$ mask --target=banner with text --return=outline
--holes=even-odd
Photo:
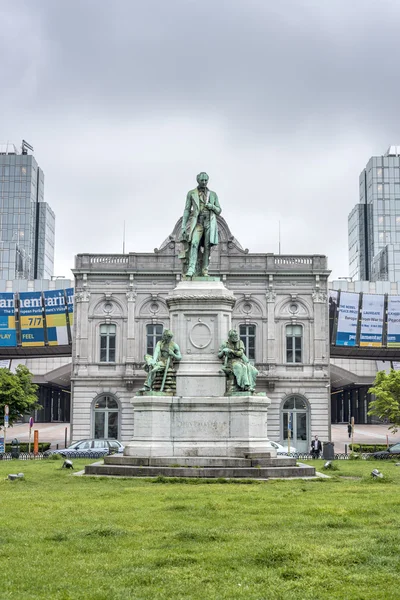
[[[44,346],[44,331],[43,322],[42,299],[42,292],[20,292],[19,296],[20,302],[20,321],[22,346]]]
[[[65,295],[64,290],[53,290],[49,291],[45,291],[44,294],[45,316],[46,320],[48,344],[51,346],[66,345],[68,344],[68,336],[67,327],[66,308]]]
[[[71,332],[71,336],[72,335],[74,316],[74,288],[67,288],[65,291],[67,302],[67,307]]]
[[[14,293],[0,293],[0,346],[15,347],[17,343],[15,323],[15,302]]]
[[[341,292],[338,310],[338,316],[336,340],[336,346],[356,346],[356,337],[358,316],[359,298],[359,293]]]
[[[400,347],[400,296],[388,296],[387,321],[387,347]]]
[[[383,327],[384,305],[384,295],[374,294],[368,294],[364,293],[362,299],[361,327],[360,334],[360,347],[381,347],[383,342]]]

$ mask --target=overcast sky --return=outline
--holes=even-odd
[[[281,229],[281,251],[285,254],[327,254],[333,278],[348,275],[347,240],[347,215],[358,201],[358,177],[371,155],[383,155],[390,144],[400,144],[400,93],[399,58],[400,2],[396,0],[238,0],[57,0],[0,0],[0,142],[27,140],[35,149],[34,155],[45,174],[45,198],[56,214],[56,247],[55,274],[69,277],[77,253],[122,253],[123,224],[126,220],[126,251],[151,251],[162,244],[183,212],[186,192],[196,186],[195,175],[204,169],[210,176],[209,187],[218,193],[223,215],[233,234],[250,252],[278,252],[278,222]]]

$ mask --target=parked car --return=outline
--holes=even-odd
[[[283,446],[280,444],[276,442],[272,441],[270,441],[271,445],[276,449],[278,455],[283,454],[288,454],[288,446]],[[294,454],[298,452],[297,451],[296,448],[291,445],[293,444],[290,444],[290,454]]]
[[[84,439],[76,442],[67,448],[55,450],[49,450],[44,453],[45,456],[49,456],[52,454],[59,454],[65,457],[69,457],[73,456],[78,457],[80,454],[95,453],[100,455],[104,455],[118,453],[123,453],[124,447],[119,441],[112,439]]]
[[[400,443],[396,443],[387,449],[388,450],[375,452],[372,456],[375,458],[381,459],[385,459],[393,457],[395,458],[399,458],[400,454]]]

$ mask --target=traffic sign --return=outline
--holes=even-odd
[[[29,426],[31,429],[34,423],[33,417],[30,417],[29,422]]]
[[[5,405],[4,410],[5,415],[9,415],[9,406],[7,405]]]
[[[7,428],[9,425],[9,417],[7,413],[4,417],[4,428]]]

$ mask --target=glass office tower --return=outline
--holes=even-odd
[[[29,155],[24,143],[21,152],[12,144],[0,144],[0,279],[10,280],[17,279],[50,279],[53,274],[54,258],[55,216],[49,205],[44,200],[44,174],[38,165],[33,155]]]
[[[350,213],[348,219],[349,273],[354,280],[366,280],[375,281],[379,280],[400,281],[400,146],[390,146],[385,155],[371,157],[359,178],[360,201]]]

